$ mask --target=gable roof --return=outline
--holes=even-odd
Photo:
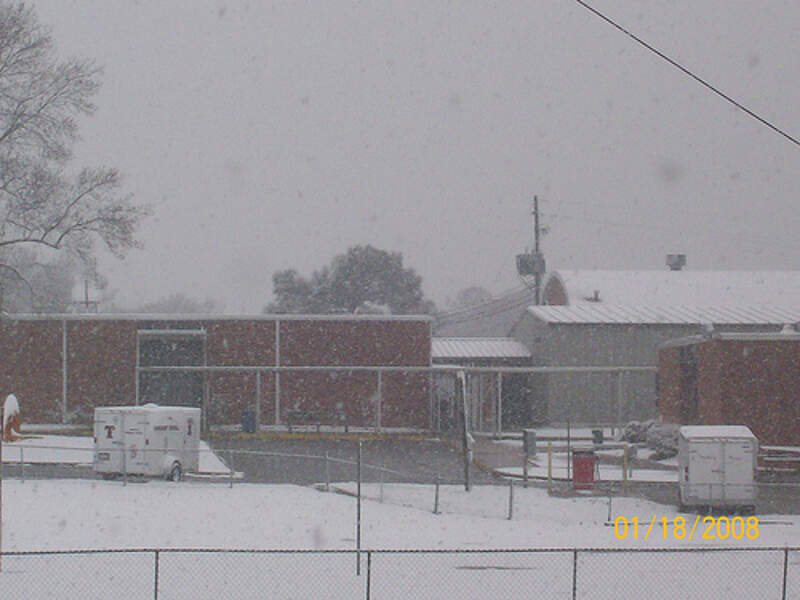
[[[563,270],[551,272],[545,282],[545,288],[562,286],[566,292],[567,305],[604,304],[617,304],[647,306],[794,306],[800,305],[800,271],[737,271],[687,270],[673,271],[663,270]]]

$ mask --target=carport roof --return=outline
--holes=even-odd
[[[465,358],[480,359],[501,358],[530,358],[531,354],[523,344],[512,338],[481,338],[459,337],[444,337],[440,338],[432,338],[432,359]]]

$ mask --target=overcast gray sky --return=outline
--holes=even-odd
[[[126,188],[157,210],[140,232],[145,247],[122,260],[101,261],[118,303],[130,307],[176,292],[221,301],[228,313],[258,313],[270,298],[272,272],[293,266],[306,276],[352,244],[367,243],[404,254],[406,264],[422,274],[424,292],[441,306],[465,286],[481,285],[496,293],[518,284],[513,257],[531,243],[530,199],[538,193],[550,233],[543,241],[549,268],[663,268],[665,253],[686,252],[690,269],[800,269],[798,198],[800,149],[695,82],[571,0],[532,2],[344,2],[35,0],[40,20],[52,28],[60,54],[94,58],[106,68],[96,114],[83,122],[76,164],[117,166],[126,176]],[[790,134],[800,137],[800,5],[793,1],[709,0],[647,2],[590,0],[594,6]]]

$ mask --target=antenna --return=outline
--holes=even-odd
[[[73,305],[82,307],[84,313],[98,313],[98,300],[89,300],[89,283],[88,279],[84,279],[84,301],[77,301],[72,303]]]

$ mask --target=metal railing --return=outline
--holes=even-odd
[[[494,598],[517,599],[537,597],[584,599],[648,598],[653,599],[800,598],[800,547],[770,548],[664,549],[619,549],[573,548],[471,550],[324,550],[144,549],[13,552],[1,553],[0,584],[4,597],[22,600],[56,597],[62,599],[112,598],[185,600],[255,598],[354,598],[397,599],[457,598],[462,600]]]

